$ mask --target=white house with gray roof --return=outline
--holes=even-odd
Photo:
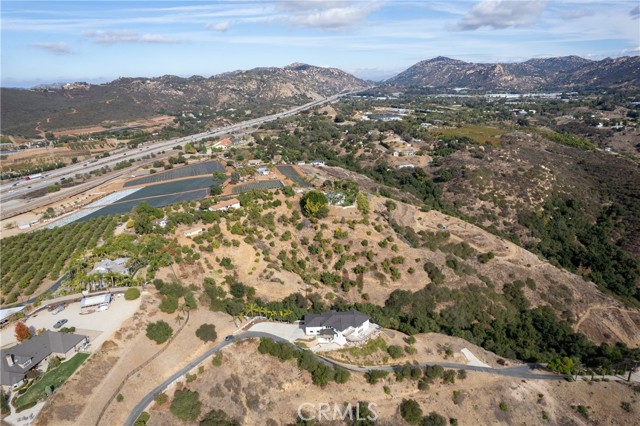
[[[336,343],[342,345],[346,344],[348,340],[357,341],[365,337],[372,325],[370,322],[370,317],[357,311],[353,310],[346,312],[341,312],[331,311],[320,314],[311,314],[305,315],[303,327],[306,335],[311,336],[316,336],[320,343]]]

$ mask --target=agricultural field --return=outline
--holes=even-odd
[[[145,187],[119,200],[119,201],[94,212],[79,220],[86,220],[101,216],[115,214],[123,214],[128,212],[134,207],[144,201],[155,207],[163,207],[171,204],[200,199],[206,196],[209,192],[209,188],[217,183],[209,176],[162,183]]]
[[[303,187],[309,187],[313,185],[309,182],[300,175],[294,167],[287,165],[283,165],[281,166],[276,166],[279,172],[295,183],[297,185]]]
[[[284,187],[284,185],[281,181],[277,180],[267,180],[263,181],[258,181],[245,184],[234,187],[232,191],[233,194],[237,194],[254,190],[258,190],[275,189]]]
[[[129,181],[124,184],[124,187],[151,184],[182,178],[204,175],[209,175],[217,171],[225,172],[223,165],[216,161],[201,162],[203,163],[194,164],[147,176]]]
[[[208,188],[193,190],[185,192],[177,193],[154,197],[116,203],[102,208],[78,220],[83,221],[102,216],[118,214],[125,214],[129,212],[135,207],[142,202],[147,202],[150,206],[158,208],[177,203],[187,202],[194,200],[199,200],[208,195],[210,190]]]
[[[434,134],[434,135],[467,137],[481,143],[489,143],[493,145],[499,144],[500,136],[506,133],[506,131],[501,129],[485,126],[463,126],[465,127],[446,129],[439,129]]]
[[[0,301],[3,306],[17,301],[20,295],[32,295],[46,279],[54,280],[58,279],[63,269],[68,263],[70,259],[90,248],[95,247],[99,240],[103,239],[112,234],[118,219],[114,217],[103,217],[89,221],[71,224],[63,227],[22,234],[16,236],[3,239],[3,249],[0,253],[1,293]]]

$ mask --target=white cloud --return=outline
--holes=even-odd
[[[57,55],[67,55],[72,53],[71,49],[66,43],[62,42],[35,42],[30,45],[36,47]]]
[[[564,13],[562,14],[562,18],[566,20],[572,20],[594,15],[594,13],[592,10],[584,9],[576,9]]]
[[[376,1],[318,1],[314,0],[294,1],[279,1],[278,8],[285,14],[283,20],[295,26],[316,28],[329,31],[344,30],[355,27],[359,24],[371,13],[381,7],[380,3]]]
[[[494,29],[502,29],[510,27],[517,27],[528,26],[534,23],[544,10],[546,6],[547,0],[531,0],[525,1],[503,0],[480,0],[457,24],[457,29],[465,31],[478,29],[482,27],[490,27]]]
[[[638,5],[629,12],[629,13],[632,17],[632,19],[638,19],[640,16],[640,5]]]
[[[230,25],[228,21],[224,21],[224,22],[213,23],[207,24],[206,28],[213,31],[224,32],[225,32],[229,29]]]
[[[99,44],[135,43],[173,44],[181,42],[181,40],[171,38],[158,34],[141,34],[131,31],[121,30],[119,31],[87,31],[83,32],[84,36]]]

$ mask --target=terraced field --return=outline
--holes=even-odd
[[[277,180],[267,180],[265,181],[261,181],[253,182],[241,185],[234,187],[232,193],[237,194],[253,190],[275,189],[280,188],[285,186],[281,181]]]
[[[287,165],[280,166],[276,166],[279,172],[281,173],[289,179],[299,186],[303,187],[307,187],[312,186],[311,183],[304,179],[297,171],[293,166]]]
[[[125,183],[124,187],[150,184],[182,178],[205,175],[209,175],[216,171],[220,171],[224,172],[224,166],[220,163],[216,161],[209,161],[200,163],[193,164],[167,171],[146,176],[141,178],[135,179]]]
[[[115,202],[79,219],[82,221],[101,216],[115,214],[123,214],[128,212],[141,202],[145,201],[155,207],[162,207],[176,203],[201,199],[209,193],[210,187],[216,184],[210,176],[173,181],[145,187]]]

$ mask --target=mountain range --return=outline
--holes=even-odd
[[[217,111],[233,108],[253,117],[275,112],[347,90],[352,91],[363,90],[374,85],[338,69],[295,63],[282,68],[272,67],[230,72],[209,77],[195,76],[187,78],[168,75],[154,78],[122,78],[103,84],[78,83],[44,86],[28,89],[2,88],[1,132],[16,136],[35,137],[43,131],[89,126],[106,122],[129,121],[164,113],[170,114],[200,110],[206,106]],[[379,85],[380,90],[394,90],[410,88],[426,88],[449,89],[462,87],[478,90],[534,91],[539,90],[640,89],[640,56],[609,58],[599,61],[593,61],[574,56],[534,59],[519,63],[471,63],[444,57],[440,57],[420,62]]]
[[[579,89],[640,88],[640,56],[612,58],[594,61],[575,56],[534,59],[519,63],[470,63],[445,57],[440,57],[419,62],[396,76],[383,82],[386,87],[422,87],[447,88],[464,87],[477,90],[556,90]]]

